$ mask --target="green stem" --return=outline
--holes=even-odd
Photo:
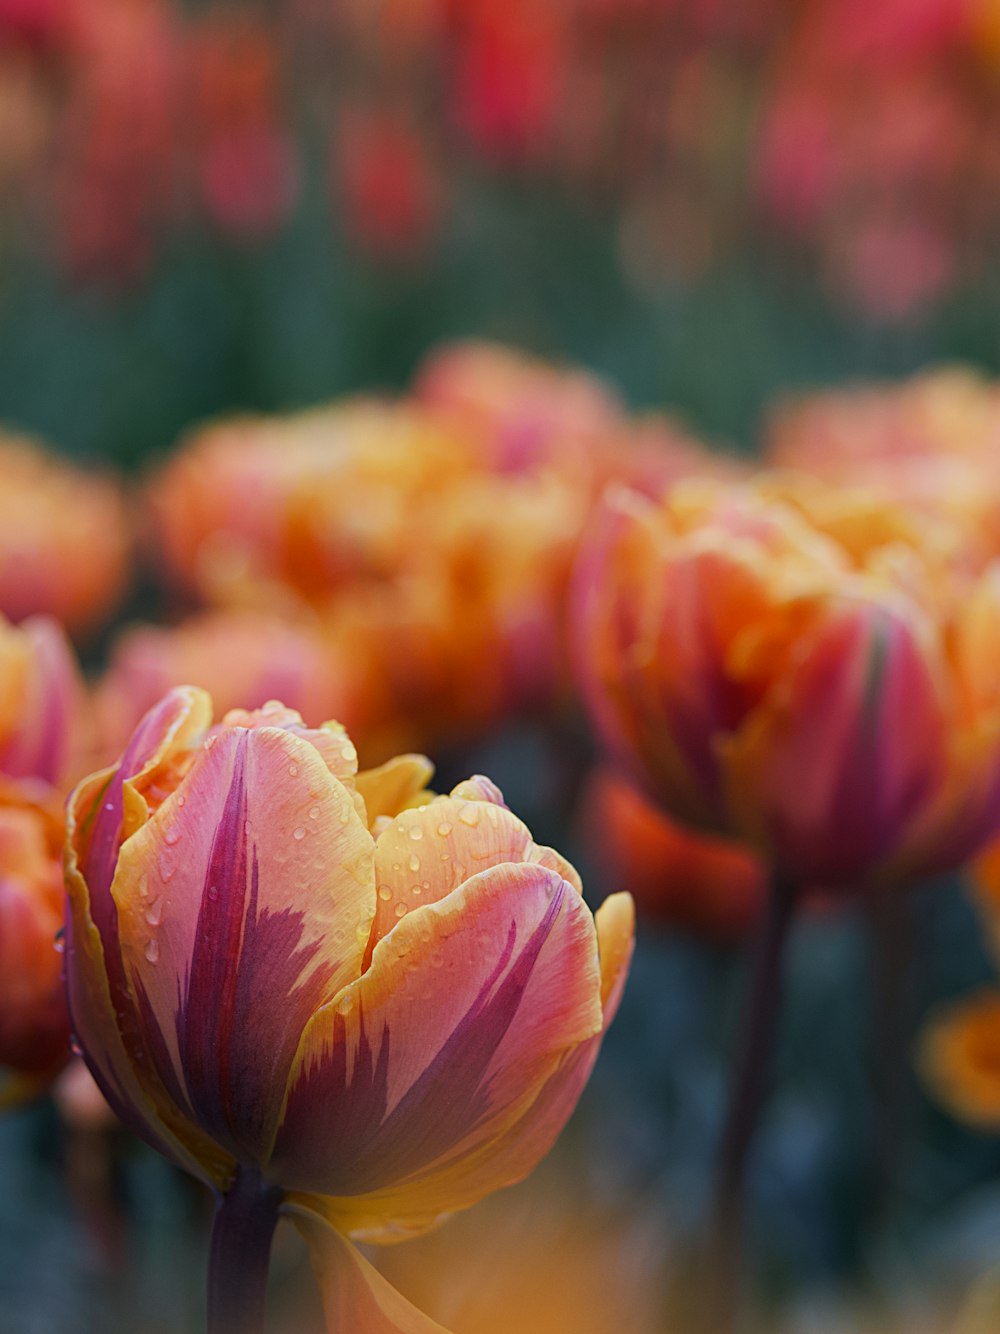
[[[746,1180],[748,1160],[768,1090],[783,992],[783,954],[797,899],[796,889],[782,874],[774,874],[755,952],[753,976],[741,1034],[719,1152],[709,1239],[709,1263],[706,1275],[706,1304],[710,1309],[705,1327],[715,1334],[724,1334],[735,1327],[746,1208]]]
[[[266,1292],[271,1244],[282,1196],[280,1189],[264,1183],[256,1168],[239,1167],[231,1188],[219,1200],[212,1231],[208,1278],[208,1334],[264,1334]]]

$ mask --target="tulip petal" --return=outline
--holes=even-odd
[[[122,846],[113,888],[124,960],[142,1019],[143,1033],[157,1071],[181,1105],[224,1146],[245,1161],[266,1157],[283,1098],[289,1069],[304,1026],[315,1011],[358,975],[374,908],[371,837],[356,812],[352,793],[331,775],[315,747],[288,730],[261,727],[225,731],[211,739],[180,788],[164,802],[157,815]]]
[[[208,1183],[224,1182],[232,1165],[176,1109],[175,1103],[146,1058],[146,1045],[134,1020],[118,940],[118,920],[110,888],[123,831],[127,785],[153,774],[181,736],[201,726],[210,716],[210,704],[203,692],[183,688],[170,692],[140,723],[117,769],[97,774],[81,783],[68,801],[65,868],[69,905],[66,936],[67,994],[72,1023],[92,1074],[116,1114],[154,1147]]]
[[[312,1210],[299,1205],[286,1210],[309,1246],[313,1270],[321,1291],[328,1334],[449,1334],[445,1329],[413,1306],[368,1262],[352,1244]]]
[[[571,886],[546,868],[524,864],[496,866],[474,877],[443,900],[412,910],[376,948],[370,970],[315,1016],[302,1038],[269,1174],[290,1189],[352,1198],[378,1192],[383,1220],[420,1213],[423,1180],[473,1157],[520,1119],[567,1054],[602,1030],[597,936],[589,910]],[[343,1200],[345,1208],[365,1210],[356,1200]],[[472,1202],[460,1191],[453,1208]]]
[[[795,673],[776,688],[743,729],[720,747],[730,781],[730,804],[744,833],[803,883],[857,887],[884,867],[913,828],[934,793],[943,767],[944,711],[936,660],[925,642],[923,622],[915,607],[845,599],[804,646]]]
[[[481,800],[447,798],[438,798],[423,807],[403,811],[377,836],[375,852],[375,875],[378,897],[368,958],[373,948],[398,922],[405,913],[425,903],[436,903],[486,866],[523,862],[534,845],[528,828],[504,806]]]
[[[433,765],[424,755],[408,754],[395,757],[374,769],[358,772],[355,786],[365,802],[369,828],[381,817],[392,817],[404,809],[425,790],[433,775]]]
[[[326,1216],[332,1225],[363,1239],[388,1240],[423,1231],[445,1214],[470,1205],[496,1189],[514,1184],[528,1175],[551,1148],[572,1113],[592,1071],[604,1033],[614,1018],[627,976],[634,945],[635,908],[629,894],[609,896],[595,914],[600,956],[603,1015],[601,1030],[563,1055],[541,1088],[537,1097],[504,1132],[458,1160],[421,1176],[417,1189],[398,1189],[354,1199],[322,1197],[309,1200],[310,1207]]]

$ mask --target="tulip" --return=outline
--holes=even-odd
[[[200,613],[176,626],[137,625],[129,628],[114,641],[108,668],[98,686],[95,700],[103,753],[108,759],[120,753],[143,715],[172,687],[191,682],[209,691],[221,713],[242,703],[255,708],[278,696],[304,715],[346,717],[353,733],[362,732],[369,721],[368,697],[373,694],[367,673],[362,673],[332,638],[310,621],[293,621],[263,612],[236,610]]]
[[[793,911],[805,887],[879,892],[963,865],[990,837],[1000,818],[1000,698],[994,668],[1000,626],[1000,566],[973,576],[931,571],[917,552],[894,539],[903,526],[886,525],[890,542],[860,536],[844,514],[831,510],[827,532],[809,519],[809,507],[769,495],[764,481],[755,489],[681,484],[660,505],[623,490],[610,497],[580,564],[576,591],[578,666],[594,720],[615,757],[671,815],[699,832],[742,840],[770,867],[772,882],[721,1150],[715,1209],[714,1263],[735,1274],[746,1160],[762,1105],[779,1010],[782,956]],[[707,1322],[717,1331],[731,1326],[735,1295],[724,1286]]]
[[[0,1106],[11,1106],[35,1095],[47,1086],[69,1058],[69,1025],[61,976],[62,964],[56,941],[63,914],[60,850],[63,828],[57,803],[34,802],[19,787],[4,780],[0,786]]]
[[[807,521],[794,507],[752,492],[705,486],[677,488],[662,506],[622,491],[609,500],[578,574],[578,662],[592,713],[610,748],[677,819],[703,831],[746,841],[790,884],[845,888],[898,882],[958,867],[982,846],[996,827],[995,799],[1000,789],[1000,701],[988,663],[1000,626],[1000,568],[964,585],[949,605],[919,595],[913,569],[868,553],[868,568],[858,568],[855,554]]]
[[[0,496],[0,612],[17,622],[39,613],[56,617],[75,635],[86,635],[104,622],[120,600],[126,583],[129,540],[124,504],[119,488],[110,479],[85,472],[48,454],[36,442],[0,434],[0,469],[4,484]]]
[[[91,738],[79,670],[61,627],[47,617],[32,617],[17,628],[0,618],[0,774],[38,788],[58,788],[78,777]]]
[[[574,870],[557,852],[537,846],[487,779],[470,779],[444,798],[425,791],[431,768],[421,756],[402,756],[373,771],[358,774],[355,748],[335,723],[315,730],[275,701],[256,712],[232,711],[214,728],[206,692],[187,687],[171,691],[139,724],[119,764],[85,779],[70,799],[65,859],[70,905],[66,979],[74,1030],[96,1080],[121,1118],[149,1142],[208,1184],[219,1197],[210,1263],[209,1308],[211,1330],[258,1330],[270,1239],[280,1210],[292,1215],[311,1243],[331,1328],[352,1331],[435,1330],[377,1275],[346,1238],[388,1240],[416,1232],[530,1171],[554,1140],[578,1098],[621,992],[633,937],[631,899],[616,894],[592,918]]]

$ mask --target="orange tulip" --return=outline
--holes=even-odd
[[[129,538],[123,498],[117,486],[107,478],[85,472],[44,452],[34,441],[0,435],[0,472],[4,478],[0,499],[0,611],[16,622],[40,612],[55,616],[75,635],[83,635],[102,624],[119,604],[127,580]]]
[[[758,860],[737,845],[693,833],[674,822],[632,784],[606,767],[591,775],[583,800],[581,826],[607,876],[633,894],[640,912],[717,940],[744,939],[762,911],[766,889],[764,869]]]
[[[242,704],[255,708],[278,696],[303,715],[344,717],[355,734],[366,733],[372,688],[356,662],[313,622],[288,620],[263,612],[238,610],[200,613],[175,627],[144,625],[130,627],[118,638],[112,650],[109,667],[95,692],[102,754],[109,759],[120,754],[140,719],[171,687],[191,682],[209,691],[221,713]]]
[[[42,1090],[69,1059],[69,1024],[61,975],[62,963],[55,939],[64,918],[60,853],[63,827],[57,802],[35,802],[15,785],[0,781],[0,1106],[14,1104]]]
[[[592,918],[574,870],[556,852],[537,846],[488,780],[474,778],[443,798],[425,791],[430,765],[411,755],[359,775],[354,747],[338,725],[309,729],[295,713],[274,702],[255,714],[234,711],[213,728],[208,695],[185,687],[171,692],[142,720],[119,764],[82,782],[69,803],[66,862],[71,909],[67,974],[74,1028],[96,1079],[119,1115],[155,1146],[212,1186],[220,1197],[209,1282],[214,1328],[256,1329],[270,1238],[280,1207],[293,1214],[314,1247],[332,1325],[345,1331],[435,1329],[380,1280],[343,1237],[389,1239],[429,1227],[437,1218],[525,1175],[548,1149],[577,1100],[621,991],[632,940],[631,899],[616,894]]]
[[[898,563],[878,547],[864,558],[808,522],[802,511],[754,491],[681,485],[661,506],[624,492],[609,500],[579,574],[579,666],[594,717],[613,750],[671,813],[695,828],[745,840],[786,880],[829,888],[905,879],[960,865],[979,849],[996,829],[1000,781],[1000,699],[992,671],[1000,625],[1000,570],[961,587],[961,596],[921,598],[911,561]]]

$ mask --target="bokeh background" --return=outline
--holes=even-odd
[[[491,339],[607,377],[631,411],[666,408],[710,445],[753,457],[776,398],[796,389],[908,374],[943,361],[1000,371],[1000,5],[992,0],[275,0],[0,0],[0,417],[81,463],[115,468],[139,485],[200,422],[239,410],[282,412],[363,391],[404,391],[433,347],[451,339]],[[397,1284],[458,1334],[684,1330],[678,1290],[702,1221],[746,959],[745,921],[706,924],[683,912],[643,918],[631,985],[580,1111],[538,1176],[379,1262]],[[906,1075],[888,1193],[875,1190],[870,1131],[880,1093],[871,1071],[871,926],[863,906],[819,907],[796,925],[778,1070],[752,1178],[751,1328],[796,1331],[964,1331],[1000,1256],[1000,1138],[957,1125]],[[0,1122],[0,1328],[5,1334],[168,1333],[200,1327],[209,1208],[196,1189],[141,1147],[42,1103]],[[532,718],[449,738],[439,757],[442,787],[476,769],[491,775],[536,834],[576,860],[594,903],[621,883],[622,868],[597,839],[577,777],[594,745],[579,722]],[[910,1024],[996,972],[974,905],[959,880],[920,888],[910,899]],[[79,644],[95,675],[120,624],[175,613],[169,596],[140,560],[112,620]],[[274,1275],[275,1328],[320,1328],[301,1253],[280,1236]]]

